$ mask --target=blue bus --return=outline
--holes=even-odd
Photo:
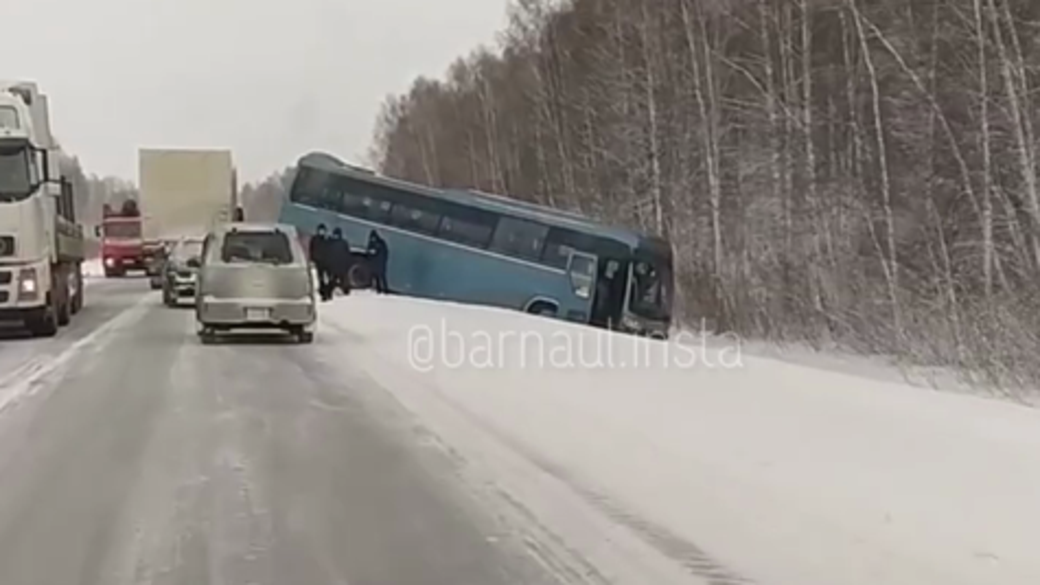
[[[674,283],[671,245],[664,239],[629,230],[601,225],[583,216],[496,195],[469,190],[438,189],[388,178],[345,163],[329,154],[314,152],[299,158],[296,175],[279,221],[294,226],[308,238],[319,224],[341,229],[354,249],[364,248],[373,229],[383,237],[389,250],[386,280],[391,292],[410,296],[514,309],[637,334],[666,338],[671,324]]]

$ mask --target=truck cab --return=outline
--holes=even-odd
[[[106,204],[103,209],[102,223],[97,228],[97,236],[100,238],[105,277],[119,277],[131,270],[147,270],[147,265],[144,252],[144,243],[142,239],[142,218],[135,201],[129,199],[117,210]]]
[[[22,321],[34,335],[51,336],[78,311],[83,302],[81,267],[84,243],[82,226],[76,224],[71,187],[60,175],[57,146],[50,131],[46,96],[40,94],[34,82],[0,82],[0,321]]]

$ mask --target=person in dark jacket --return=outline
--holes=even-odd
[[[311,238],[309,244],[309,252],[310,258],[318,273],[319,294],[322,300],[329,300],[332,294],[331,277],[328,260],[329,242],[326,225],[322,223],[318,225],[315,233]]]
[[[351,253],[348,241],[344,237],[341,228],[337,227],[332,231],[332,237],[329,242],[329,259],[330,271],[332,275],[332,284],[331,289],[340,288],[344,294],[350,294],[349,271],[351,264]]]
[[[376,292],[383,294],[388,293],[389,289],[386,278],[386,273],[389,253],[386,241],[373,229],[370,233],[367,249],[371,265]]]

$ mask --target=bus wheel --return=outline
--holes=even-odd
[[[367,289],[372,287],[372,272],[366,263],[356,263],[348,270],[348,280],[352,289],[356,289],[360,290]]]
[[[554,317],[557,313],[557,307],[551,303],[543,301],[539,301],[532,304],[528,309],[528,313],[548,317]]]

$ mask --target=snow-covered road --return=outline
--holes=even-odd
[[[0,490],[0,584],[42,583],[472,584],[541,583],[597,584],[928,585],[1040,583],[1040,558],[1032,552],[1040,534],[1040,411],[994,401],[879,382],[747,355],[734,343],[686,337],[670,344],[649,343],[508,312],[359,293],[323,304],[317,341],[309,347],[268,342],[201,346],[193,334],[192,312],[164,308],[143,279],[95,280],[90,284],[87,309],[53,340],[0,339]]]
[[[766,584],[926,585],[1040,583],[1040,558],[1034,552],[1040,537],[1040,411],[995,401],[929,391],[744,355],[736,341],[708,344],[691,335],[671,344],[647,343],[502,311],[362,295],[337,301],[325,314],[344,356],[406,406],[480,475],[516,500],[603,567],[633,583],[678,583],[694,575],[716,584],[746,580]]]
[[[50,358],[0,385],[8,397],[0,411],[0,581],[3,585],[256,584],[472,584],[557,583],[553,571],[537,565],[509,532],[497,532],[494,521],[458,484],[451,461],[424,441],[380,393],[345,376],[343,367],[327,368],[315,357],[329,342],[303,347],[271,338],[203,347],[194,334],[192,310],[166,309],[144,279],[122,279],[93,283],[80,327],[93,326],[88,333],[71,327],[52,340],[6,339],[0,343],[0,363],[20,369],[37,349],[48,349]]]

